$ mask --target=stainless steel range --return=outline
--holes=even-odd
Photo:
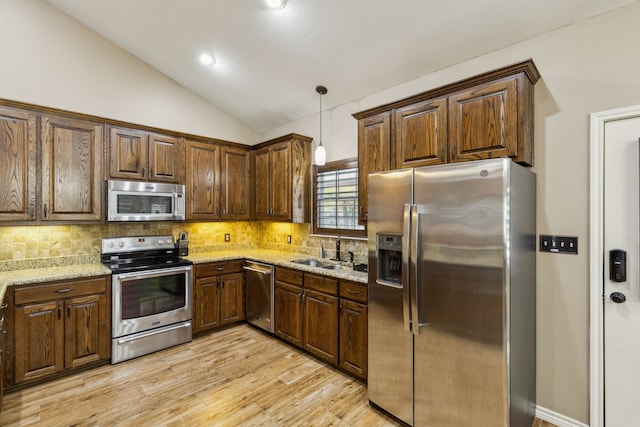
[[[102,263],[112,270],[112,355],[111,360],[113,364],[187,342],[192,340],[192,266],[190,262],[180,258],[172,236],[140,236],[130,237],[107,238],[102,240]]]

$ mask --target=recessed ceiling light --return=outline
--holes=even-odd
[[[202,53],[199,58],[200,62],[204,65],[210,66],[215,64],[215,59],[211,54],[207,53]]]
[[[287,0],[265,0],[268,7],[275,9],[281,9],[285,7],[287,2]]]

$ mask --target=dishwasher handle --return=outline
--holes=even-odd
[[[271,270],[269,269],[261,269],[249,266],[244,266],[243,269],[246,270],[258,273],[265,275],[271,275]]]

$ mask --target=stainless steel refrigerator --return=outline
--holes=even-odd
[[[506,159],[487,160],[369,174],[368,250],[369,254],[368,395],[370,402],[410,425],[436,427],[503,426],[530,427],[535,413],[535,300],[535,241],[536,186],[534,173]]]

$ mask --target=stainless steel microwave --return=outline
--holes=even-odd
[[[114,180],[107,180],[108,207],[107,221],[162,221],[185,220],[185,185],[162,183]]]

